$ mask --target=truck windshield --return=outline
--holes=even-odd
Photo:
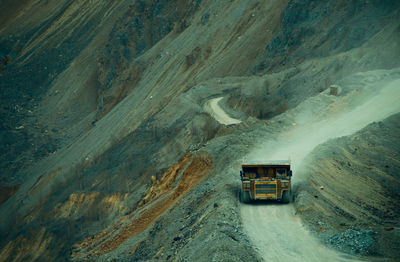
[[[282,168],[278,168],[277,171],[277,175],[280,176],[285,176],[286,174],[286,169]]]
[[[288,169],[284,167],[280,166],[281,167],[275,166],[244,166],[242,167],[243,171],[243,174],[247,177],[254,178],[267,177],[271,177],[275,178],[278,177],[287,176],[288,174]]]

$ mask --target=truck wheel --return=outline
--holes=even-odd
[[[282,195],[282,202],[285,203],[289,203],[291,199],[291,195],[290,191],[286,190],[285,190]]]
[[[240,199],[242,203],[249,203],[250,201],[250,196],[248,191],[241,191],[240,195]]]

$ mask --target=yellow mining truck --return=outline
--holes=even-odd
[[[242,164],[242,169],[240,173],[242,184],[240,195],[241,202],[248,203],[254,200],[278,200],[284,203],[289,203],[292,197],[291,184],[292,171],[290,168],[290,161],[286,160],[280,160],[276,161],[269,161],[265,163],[250,163]]]

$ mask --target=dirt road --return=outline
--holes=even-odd
[[[220,123],[224,125],[228,125],[237,124],[241,122],[240,120],[232,118],[220,107],[218,103],[224,98],[222,97],[218,97],[220,98],[215,98],[208,101],[205,105],[205,110],[212,116]]]
[[[242,217],[246,232],[265,261],[296,261],[300,262],[307,261],[349,261],[332,250],[328,249],[311,236],[307,230],[302,224],[299,217],[295,216],[293,205],[284,205],[273,203],[268,204],[264,203],[257,203],[248,205],[242,205],[241,210]]]
[[[268,137],[264,139],[260,146],[248,155],[247,159],[262,161],[273,159],[291,159],[294,172],[293,183],[299,182],[303,177],[296,177],[296,172],[302,168],[300,164],[306,155],[319,144],[333,138],[352,134],[372,122],[381,120],[395,113],[400,112],[400,103],[396,102],[400,94],[400,78],[388,82],[377,92],[373,89],[362,95],[366,96],[361,99],[357,89],[344,98],[340,98],[326,103],[327,94],[321,94],[304,103],[294,110],[295,118],[299,119],[299,123],[293,123],[289,130],[282,132],[279,136],[274,138]],[[322,245],[309,233],[295,213],[293,205],[284,205],[276,203],[241,204],[241,214],[245,231],[261,254],[265,261],[355,261],[356,259],[341,254]],[[328,112],[336,112],[322,118],[309,108],[321,103]],[[342,101],[352,96],[356,97],[352,103]],[[217,111],[215,115],[222,116]]]

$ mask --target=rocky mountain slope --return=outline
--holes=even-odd
[[[263,259],[253,248],[247,235],[243,233],[237,199],[238,182],[237,175],[241,160],[264,135],[277,134],[288,126],[285,118],[275,118],[308,98],[318,94],[345,77],[371,70],[388,70],[400,67],[400,6],[397,1],[230,1],[185,0],[133,1],[17,1],[5,0],[0,3],[0,122],[1,126],[0,177],[0,261],[75,261],[116,259],[120,261],[154,260],[255,261]],[[241,124],[225,126],[214,119],[203,106],[211,99],[222,96],[226,112],[242,120]]]

